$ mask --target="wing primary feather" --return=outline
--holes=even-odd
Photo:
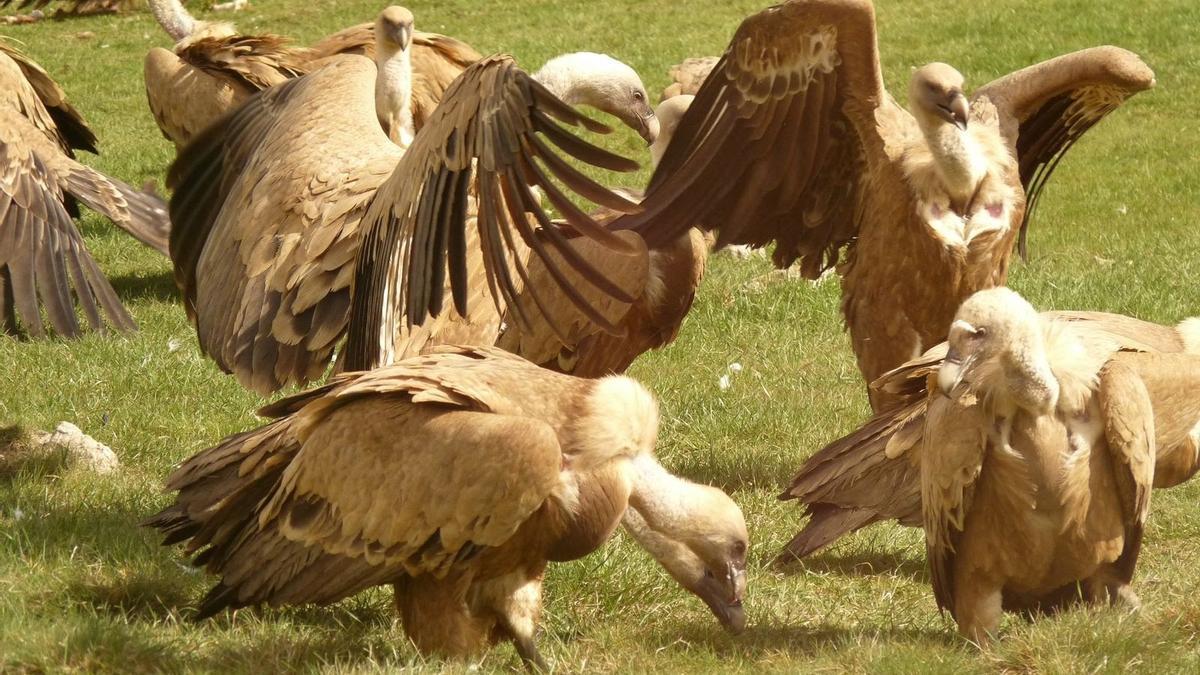
[[[455,172],[452,197],[452,214],[447,228],[450,234],[448,242],[448,262],[454,306],[461,316],[466,316],[465,312],[467,303],[468,285],[466,230],[466,214],[471,171],[468,167],[465,171]]]
[[[564,152],[577,159],[597,167],[622,172],[635,172],[641,166],[635,161],[600,148],[569,132],[554,122],[542,111],[535,109],[530,112],[533,123],[534,130],[542,133]]]

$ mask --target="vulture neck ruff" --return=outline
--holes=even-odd
[[[375,88],[376,110],[377,116],[385,132],[391,140],[401,147],[406,148],[412,143],[415,133],[411,101],[413,76],[411,62],[411,41],[408,49],[401,49],[389,42],[377,39],[376,50],[376,60],[378,71]]]
[[[150,7],[155,18],[160,25],[177,43],[192,35],[196,31],[197,22],[184,7],[180,0],[150,0]]]
[[[961,205],[964,212],[988,171],[988,161],[976,139],[972,136],[971,129],[963,130],[954,125],[941,120],[930,119],[927,115],[918,114],[917,118],[940,178],[953,201]]]

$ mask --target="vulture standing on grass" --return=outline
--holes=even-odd
[[[871,385],[898,399],[898,404],[875,416],[858,429],[824,447],[807,460],[780,499],[802,501],[811,519],[779,555],[782,562],[804,557],[854,531],[879,521],[894,520],[913,527],[921,523],[920,478],[923,436],[930,403],[939,397],[932,383],[946,355],[947,345],[943,342],[924,355],[888,373]],[[1191,354],[1200,359],[1200,319],[1189,319],[1173,328],[1114,314],[1060,311],[1042,313],[1041,324],[1070,334],[1087,336],[1087,344],[1109,356],[1119,351],[1162,363],[1178,360],[1178,372],[1163,371],[1144,379],[1152,397],[1157,435],[1155,487],[1170,487],[1188,480],[1200,467],[1200,397],[1192,393],[1200,377]]]
[[[8,8],[15,5],[17,9],[22,10],[29,9],[40,10],[52,4],[58,6],[52,16],[56,18],[62,18],[68,16],[88,16],[119,13],[128,9],[133,5],[133,0],[0,0],[0,8]],[[36,12],[33,17],[41,18]]]
[[[967,96],[961,74],[938,62],[915,70],[909,85],[909,111],[899,107],[884,88],[876,46],[874,12],[869,0],[795,0],[767,9],[745,20],[700,90],[654,174],[638,212],[616,219],[610,227],[637,231],[651,249],[673,242],[694,227],[719,231],[716,248],[731,244],[763,246],[774,241],[774,261],[782,267],[798,261],[803,275],[814,279],[842,257],[843,311],[862,374],[870,381],[944,339],[957,306],[972,292],[1004,283],[1012,250],[1042,186],[1062,156],[1081,135],[1130,96],[1154,85],[1153,73],[1135,54],[1113,47],[1096,47],[1056,58],[1002,77]],[[441,292],[406,303],[411,324],[423,322],[425,311],[440,308]],[[403,276],[420,279],[438,272],[422,267],[437,256],[413,258]]]
[[[1156,423],[1151,389],[1179,365],[1200,375],[1200,358],[1194,356],[1134,355],[1115,353],[1115,345],[1065,323],[1043,320],[1027,302],[1005,287],[979,292],[963,303],[950,327],[947,354],[936,375],[938,395],[931,397],[923,433],[921,499],[932,585],[939,607],[952,613],[963,635],[981,646],[998,632],[1003,608],[1035,609],[1056,603],[1061,589],[1079,583],[1085,602],[1139,605],[1130,585],[1140,548],[1155,475]]]
[[[88,251],[72,218],[78,215],[78,201],[105,215],[144,244],[165,252],[169,225],[165,204],[153,195],[141,192],[75,161],[75,150],[96,151],[96,138],[79,113],[67,102],[64,91],[42,68],[22,54],[0,42],[0,325],[5,333],[18,334],[22,329],[35,337],[45,336],[42,309],[55,333],[71,338],[83,332],[73,306],[77,301],[91,329],[103,330],[106,322],[121,331],[137,327]]]
[[[277,418],[266,426],[230,437],[184,462],[167,481],[178,494],[175,503],[145,523],[164,532],[167,544],[185,541],[196,562],[222,578],[201,604],[201,616],[252,604],[332,603],[376,585],[391,584],[404,630],[421,653],[471,657],[499,639],[511,640],[526,663],[546,668],[534,644],[544,571],[549,562],[579,559],[604,545],[619,523],[683,586],[702,599],[729,631],[742,630],[748,536],[741,510],[723,491],[674,477],[653,459],[658,420],[655,399],[635,381],[622,377],[587,380],[549,372],[504,351],[488,348],[448,348],[373,371],[340,375],[323,387],[272,404],[262,414]]]
[[[558,157],[547,141],[586,163],[615,170],[632,171],[637,164],[594,147],[566,132],[556,121],[604,132],[609,130],[559,101],[585,91],[588,103],[605,110],[631,110],[650,141],[658,130],[640,81],[630,68],[610,59],[556,59],[532,77],[502,56],[481,60],[464,71],[407,150],[403,147],[412,136],[410,71],[411,13],[391,7],[380,16],[375,62],[358,55],[335,56],[314,72],[264,92],[200,136],[182,153],[171,171],[172,211],[178,222],[171,243],[176,278],[197,328],[202,349],[247,386],[263,393],[321,376],[345,330],[361,222],[369,207],[378,217],[419,192],[428,177],[446,179],[430,187],[419,215],[447,207],[453,217],[479,219],[489,230],[439,241],[456,251],[486,246],[489,272],[523,275],[528,241],[536,248],[564,248],[562,241],[535,236],[527,219],[549,222],[530,186],[537,186],[574,226],[607,245],[627,249],[628,245],[573,207],[546,174],[599,204],[628,211],[637,207],[596,184]],[[498,323],[498,311],[486,298],[481,278],[473,306]],[[495,223],[517,213],[527,230],[515,235]],[[437,173],[447,162],[460,168],[457,173]],[[621,291],[602,279],[598,282],[617,295]],[[402,12],[408,18],[403,26],[396,18]]]

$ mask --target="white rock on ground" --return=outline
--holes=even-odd
[[[53,433],[35,431],[30,434],[30,442],[42,451],[51,451],[59,447],[65,452],[68,465],[79,466],[99,474],[108,474],[119,468],[120,464],[117,456],[112,449],[84,433],[75,425],[65,420],[58,424]]]

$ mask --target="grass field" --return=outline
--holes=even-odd
[[[683,592],[624,535],[590,558],[551,568],[541,646],[547,657],[565,671],[904,671],[1200,672],[1200,482],[1156,494],[1136,586],[1146,606],[1138,615],[1083,610],[1033,624],[1010,618],[1000,643],[983,653],[959,640],[929,593],[920,532],[887,525],[857,535],[804,563],[780,572],[768,562],[802,522],[799,509],[774,497],[807,455],[865,418],[865,394],[840,324],[837,282],[813,285],[781,279],[762,261],[717,257],[678,342],[646,356],[631,370],[663,400],[660,456],[673,471],[728,489],[745,509],[752,535],[748,631],[736,639],[723,634],[700,603]],[[159,487],[173,463],[256,421],[254,410],[263,403],[202,357],[174,291],[168,263],[91,214],[82,223],[87,242],[142,328],[135,336],[31,343],[0,338],[0,424],[46,429],[68,419],[117,451],[125,467],[114,477],[102,478],[45,465],[0,475],[0,672],[331,671],[462,668],[421,660],[407,643],[383,591],[367,593],[330,608],[240,612],[198,624],[191,620],[194,605],[211,581],[135,524],[167,502]],[[1153,3],[999,0],[982,3],[882,0],[878,10],[885,76],[899,96],[911,67],[934,59],[954,63],[974,86],[1024,65],[1081,47],[1110,43],[1137,50],[1157,72],[1158,88],[1133,100],[1078,143],[1049,184],[1030,240],[1031,260],[1014,265],[1011,284],[1042,308],[1111,310],[1168,323],[1200,310],[1200,129],[1200,5],[1193,0],[1157,0]],[[411,3],[420,29],[445,32],[488,52],[509,51],[530,68],[563,51],[605,51],[634,65],[653,94],[666,84],[666,67],[688,56],[719,53],[741,18],[760,7],[760,1],[423,1]],[[169,42],[146,11],[126,15],[1,28],[58,78],[100,135],[102,155],[84,161],[134,184],[162,176],[174,150],[158,133],[145,102],[140,65],[147,48]],[[288,34],[304,45],[345,25],[373,19],[381,5],[361,0],[311,3],[259,0],[234,18],[243,30]],[[478,665],[486,671],[519,668],[513,649],[501,645]],[[644,159],[638,138],[622,130],[614,145]],[[745,367],[724,392],[716,384],[733,361]]]

